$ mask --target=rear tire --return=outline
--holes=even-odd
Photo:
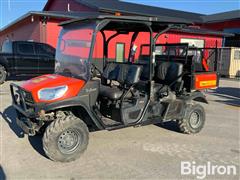
[[[0,84],[3,84],[5,82],[7,75],[7,74],[6,70],[4,66],[0,65]]]
[[[75,160],[79,158],[81,155],[86,149],[88,144],[89,138],[89,133],[88,129],[86,125],[82,120],[75,116],[70,112],[58,112],[57,119],[53,122],[47,127],[43,137],[43,148],[46,154],[51,160],[61,162],[70,162]]]
[[[198,133],[203,129],[205,122],[206,117],[205,116],[205,112],[204,108],[200,105],[199,104],[195,104],[193,105],[188,105],[185,113],[185,117],[181,120],[178,120],[178,125],[180,132],[187,134],[194,134]]]

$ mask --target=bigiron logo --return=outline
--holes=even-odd
[[[187,161],[182,161],[181,164],[181,175],[192,175],[196,176],[197,179],[203,179],[207,177],[208,176],[214,176],[219,175],[217,176],[226,175],[233,175],[231,176],[237,175],[237,169],[235,165],[215,165],[210,162],[208,162],[205,164],[196,164],[195,160],[191,162]]]

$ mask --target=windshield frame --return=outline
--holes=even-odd
[[[96,42],[96,39],[98,32],[102,32],[107,25],[112,22],[121,23],[121,22],[130,23],[140,24],[146,28],[148,30],[144,32],[149,32],[150,34],[150,60],[151,62],[149,64],[150,71],[149,73],[150,77],[149,81],[150,80],[152,79],[152,75],[154,71],[155,57],[154,59],[153,50],[155,49],[153,37],[153,32],[151,26],[152,23],[150,22],[143,21],[143,22],[135,20],[115,19],[86,19],[86,20],[78,22],[74,22],[66,25],[65,24],[62,30],[63,32],[64,27],[70,27],[72,26],[74,30],[74,26],[79,27],[83,27],[89,25],[95,25],[95,27],[93,27],[93,31],[90,48],[90,50],[87,60],[86,58],[87,61],[90,65],[89,71],[90,71],[93,61],[93,55]],[[80,77],[78,76],[72,76],[72,77],[80,79]],[[105,43],[107,42],[104,42],[104,50],[106,45]],[[89,81],[91,77],[90,77],[85,81]],[[59,43],[61,42],[58,42],[58,49],[59,47]],[[104,39],[106,38],[104,37],[103,37]],[[105,49],[104,52],[105,54]],[[56,55],[57,57],[57,52]]]
[[[63,27],[60,33],[57,46],[55,58],[56,59],[55,68],[55,73],[58,74],[65,76],[71,77],[84,80],[85,81],[89,81],[91,74],[91,64],[92,50],[94,46],[97,22],[95,21],[88,21],[80,23],[78,22],[67,25]],[[70,32],[76,30],[83,30],[86,28],[87,30],[87,27],[91,27],[92,33],[89,39],[90,40],[89,42],[91,43],[89,47],[89,51],[85,58],[81,59],[86,62],[86,74],[83,76],[72,73],[71,72],[68,74],[63,71],[57,69],[58,67],[57,68],[58,63],[63,62],[65,61],[57,60],[63,58],[64,55],[61,50],[61,41],[62,43],[64,33]],[[71,55],[65,55],[67,58],[67,56],[71,57]],[[68,61],[67,59],[66,63]],[[61,68],[61,65],[60,66]]]

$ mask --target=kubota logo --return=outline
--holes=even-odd
[[[90,89],[86,89],[87,94],[88,93],[93,92],[97,90],[96,88],[88,88]]]

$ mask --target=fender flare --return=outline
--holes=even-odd
[[[205,95],[200,91],[194,91],[194,93],[193,91],[187,99],[187,101],[193,101],[191,100],[201,102],[207,104],[209,104],[207,100]]]
[[[99,130],[104,129],[104,126],[100,123],[99,122],[99,118],[94,114],[92,109],[83,102],[78,100],[79,101],[77,101],[73,99],[69,99],[71,100],[67,100],[53,103],[46,105],[46,104],[42,106],[44,108],[39,107],[39,110],[42,109],[46,111],[46,112],[53,111],[57,111],[55,110],[63,108],[78,107],[82,107],[87,113],[93,122],[96,126],[97,128],[101,129]]]

